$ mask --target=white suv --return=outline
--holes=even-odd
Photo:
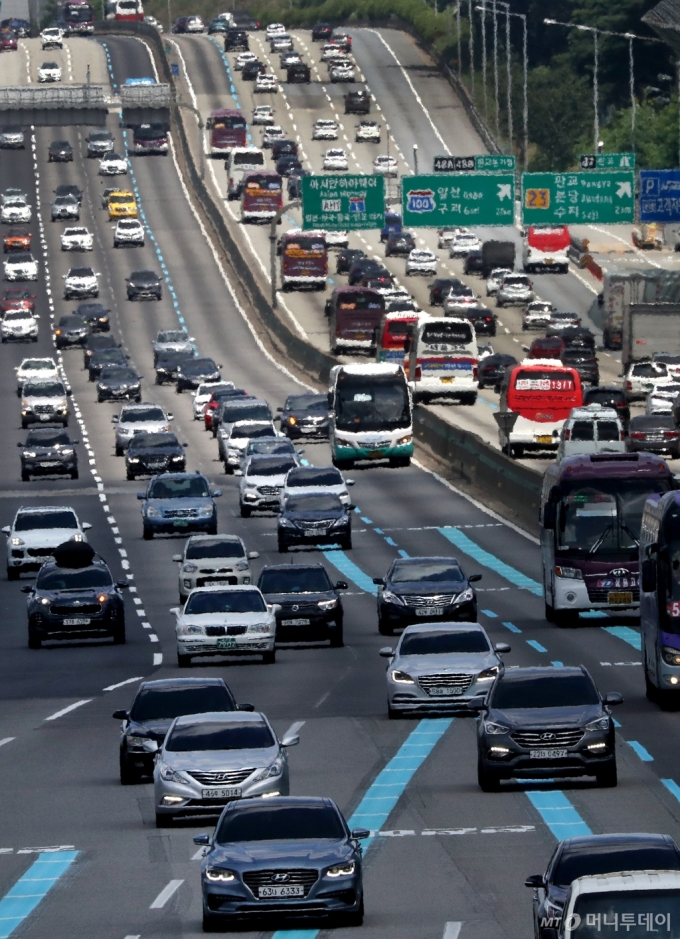
[[[670,379],[667,367],[664,362],[654,362],[649,359],[631,363],[628,367],[624,381],[624,393],[627,401],[646,398],[655,389],[658,384],[667,383]]]
[[[173,555],[173,561],[180,564],[178,582],[180,601],[185,602],[190,592],[198,587],[211,586],[216,587],[234,585],[250,584],[252,576],[249,561],[259,557],[259,552],[246,552],[244,544],[240,537],[226,534],[210,535],[199,534],[190,536],[186,542],[183,554]]]
[[[61,251],[89,251],[93,250],[93,234],[89,232],[87,228],[82,226],[75,226],[65,228],[61,236]]]
[[[1,531],[7,535],[7,580],[17,580],[23,571],[37,571],[45,561],[52,560],[52,550],[68,540],[81,542],[86,541],[85,531],[92,527],[88,522],[81,524],[73,508],[66,506],[20,507],[11,526],[4,526]]]
[[[162,433],[171,431],[170,423],[175,417],[156,404],[142,402],[128,404],[123,406],[119,415],[110,418],[115,427],[115,450],[116,456],[123,456],[132,438],[139,433]]]
[[[71,268],[67,274],[63,275],[64,279],[64,299],[97,297],[99,296],[98,273],[87,267],[80,268]]]
[[[64,34],[61,29],[51,27],[43,30],[40,35],[41,47],[43,50],[49,48],[63,48],[63,42]]]

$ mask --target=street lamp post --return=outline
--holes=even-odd
[[[481,26],[482,28],[482,79],[483,87],[484,109],[485,120],[488,120],[487,80],[487,56],[486,33],[486,11],[485,0],[482,0],[482,11],[483,13]]]
[[[475,99],[475,79],[474,56],[474,35],[473,12],[473,0],[468,0],[469,35],[468,43],[469,49],[470,77],[470,89],[473,103]]]
[[[498,141],[500,130],[499,84],[498,61],[498,30],[497,7],[497,0],[492,0],[493,5],[492,9],[493,21],[493,44],[494,66],[494,87],[495,109],[495,122],[496,138]]]
[[[413,145],[414,171],[414,173],[417,177],[418,173],[418,146],[415,142]]]

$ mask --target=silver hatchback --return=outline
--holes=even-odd
[[[121,410],[120,414],[111,418],[114,427],[116,456],[123,456],[133,436],[140,433],[162,433],[171,431],[170,423],[174,418],[172,414],[167,412],[161,407],[155,404],[142,402],[125,405]]]
[[[492,645],[483,627],[475,622],[450,622],[446,623],[418,624],[406,627],[395,649],[387,647],[380,650],[380,655],[388,659],[387,678],[388,714],[391,719],[400,717],[407,713],[425,713],[433,711],[469,710],[471,701],[486,694],[495,678],[504,667],[500,654],[510,652],[510,646],[504,643]]]
[[[226,534],[208,535],[199,534],[189,537],[185,545],[184,554],[173,555],[173,560],[180,564],[179,573],[179,594],[181,602],[185,602],[190,592],[197,587],[221,586],[247,584],[251,584],[251,571],[249,561],[259,557],[259,552],[246,552],[244,544],[240,537]]]
[[[300,743],[298,735],[287,735],[280,742],[266,718],[262,713],[234,711],[180,716],[173,722],[155,759],[154,774],[154,797],[157,828],[170,827],[173,818],[220,814],[227,803],[241,798],[287,796],[289,792],[289,774],[286,748]]]

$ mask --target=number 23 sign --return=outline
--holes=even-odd
[[[525,190],[525,208],[542,209],[548,209],[550,206],[550,189],[546,188],[529,188]]]

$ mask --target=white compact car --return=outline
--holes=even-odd
[[[321,467],[315,466],[298,466],[288,472],[284,486],[281,492],[281,505],[288,496],[315,493],[333,494],[338,496],[343,505],[348,505],[351,501],[348,487],[353,486],[355,481],[351,479],[345,479],[337,468],[330,466]]]
[[[184,607],[170,610],[176,615],[177,655],[179,668],[190,667],[192,657],[239,654],[244,655],[261,655],[264,663],[275,663],[276,612],[281,608],[277,605],[269,606],[258,588],[251,585],[235,585],[227,587],[201,587],[191,592]]]
[[[191,592],[198,587],[219,587],[235,585],[247,585],[251,583],[252,575],[249,561],[259,558],[259,552],[246,552],[245,546],[241,538],[235,535],[227,534],[210,535],[200,534],[190,536],[186,541],[183,553],[174,555],[173,560],[180,565],[178,575],[178,584],[180,600],[183,604]]]
[[[0,210],[0,221],[3,223],[25,223],[30,221],[32,217],[32,208],[23,194],[3,197],[2,207]]]
[[[405,274],[408,276],[415,274],[437,275],[438,258],[433,252],[423,249],[413,249],[410,253],[406,261]]]
[[[322,168],[323,170],[348,171],[348,160],[346,152],[342,149],[328,149],[324,154]]]
[[[481,241],[478,236],[471,232],[460,230],[455,232],[449,244],[449,258],[466,257],[471,251],[481,249]]]
[[[27,341],[38,342],[38,316],[27,309],[8,310],[0,323],[0,339],[3,344],[9,341]]]
[[[108,176],[127,175],[128,171],[128,163],[126,158],[112,151],[100,160],[98,174],[101,176]]]
[[[73,508],[69,506],[46,506],[19,507],[12,525],[3,527],[1,531],[7,535],[7,580],[18,580],[22,572],[37,571],[45,561],[52,560],[52,550],[66,541],[86,542],[85,532],[92,527],[89,523],[81,523]]]
[[[231,382],[224,382],[219,381],[213,382],[200,383],[196,390],[191,392],[193,399],[193,403],[192,407],[194,420],[203,420],[205,407],[211,398],[214,391],[220,388],[232,388],[236,386]]]
[[[335,83],[348,82],[353,83],[355,80],[355,68],[351,63],[336,63],[329,68],[329,78],[331,83]]]
[[[380,125],[374,121],[362,121],[356,126],[355,137],[355,142],[366,142],[379,143],[381,139],[381,132]]]
[[[33,357],[23,359],[20,365],[15,369],[17,385],[17,396],[21,395],[23,384],[28,381],[43,381],[55,379],[59,380],[60,376],[59,371],[53,358],[41,358]]]
[[[284,24],[278,23],[271,23],[266,27],[265,34],[266,39],[269,43],[275,37],[286,33],[286,28]]]
[[[495,296],[502,282],[506,276],[513,273],[512,269],[504,268],[496,268],[491,271],[486,283],[486,296]]]
[[[373,169],[374,173],[390,177],[396,177],[398,174],[398,162],[393,156],[381,155],[376,157],[373,163]]]
[[[36,281],[38,278],[38,262],[35,260],[30,252],[15,252],[6,256],[4,263],[4,280],[14,282]]]
[[[272,422],[253,421],[240,421],[228,428],[220,427],[219,433],[221,448],[225,458],[223,461],[225,472],[231,472],[240,465],[245,450],[248,444],[249,440],[264,437],[278,437],[277,431]]]
[[[89,251],[93,250],[93,234],[89,232],[86,227],[78,226],[65,228],[61,236],[61,251]]]
[[[281,52],[293,49],[293,40],[291,36],[285,33],[281,33],[274,37],[270,41],[270,50],[272,53]]]
[[[445,316],[455,316],[463,314],[471,308],[482,306],[480,299],[471,288],[465,287],[456,292],[452,291],[445,297],[442,305]]]
[[[253,91],[256,93],[274,93],[278,92],[278,82],[276,76],[268,74],[261,74],[256,77]]]
[[[286,134],[282,127],[278,125],[270,125],[264,130],[262,140],[262,148],[270,148],[275,141],[286,139]]]
[[[63,48],[63,44],[64,34],[62,30],[54,27],[43,29],[40,35],[41,47],[43,50],[47,48]]]
[[[523,315],[522,328],[524,330],[543,328],[547,326],[551,316],[555,309],[552,303],[548,301],[536,300],[528,303]]]
[[[68,390],[59,378],[49,380],[29,381],[23,382],[21,396],[21,425],[24,430],[31,424],[38,423],[59,423],[66,427],[69,421]]]
[[[321,119],[315,122],[312,129],[312,140],[337,140],[339,129],[336,121],[332,120]]]
[[[234,63],[234,69],[238,71],[242,70],[247,63],[253,61],[257,61],[257,55],[249,51],[237,53]]]
[[[64,283],[64,299],[69,299],[76,298],[81,299],[91,297],[95,298],[99,296],[98,278],[100,275],[87,266],[80,268],[71,268],[66,275],[63,275]]]
[[[535,299],[535,295],[532,283],[528,277],[524,274],[518,273],[507,274],[500,284],[496,294],[496,302],[498,307],[502,307],[510,305],[523,305],[527,304]]]
[[[458,228],[443,228],[438,231],[438,235],[437,246],[439,249],[448,248],[459,230]]]
[[[645,412],[650,415],[671,414],[673,407],[673,403],[680,393],[680,382],[674,381],[669,381],[656,384],[655,388],[647,395]]]
[[[670,379],[666,365],[661,362],[653,362],[649,359],[644,361],[634,362],[629,365],[624,380],[624,393],[627,400],[644,399],[652,392],[658,384],[667,383]]]
[[[60,66],[55,62],[44,62],[38,69],[37,75],[39,83],[45,83],[60,82],[62,78],[62,71]]]
[[[336,231],[324,231],[326,245],[328,250],[341,250],[348,247],[349,243],[349,235],[348,231],[342,230]]]
[[[249,518],[253,510],[271,509],[278,510],[280,503],[280,497],[288,471],[300,464],[294,452],[289,454],[255,455],[244,461],[243,468],[235,470],[235,475],[241,475],[239,487],[239,501],[241,517]]]
[[[112,227],[114,232],[113,241],[114,249],[123,246],[144,246],[145,242],[145,230],[142,222],[137,219],[119,219],[116,225]]]
[[[273,109],[270,105],[260,105],[255,107],[253,114],[252,123],[254,125],[260,125],[269,126],[274,124],[275,119]]]

